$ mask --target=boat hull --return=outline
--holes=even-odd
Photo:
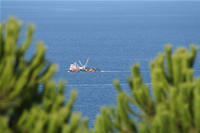
[[[94,69],[96,68],[92,69],[86,68],[86,69],[72,70],[68,70],[68,72],[73,73],[86,72],[100,72],[100,70],[98,69]]]

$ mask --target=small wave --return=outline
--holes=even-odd
[[[103,86],[101,85],[106,86],[110,86],[114,84],[84,84],[74,85],[70,84],[72,85],[68,85],[66,86],[73,87],[86,86]]]
[[[92,87],[99,86],[115,86],[112,84],[77,84],[79,85],[71,84],[70,86],[70,84],[66,86],[71,87],[82,87],[86,86],[84,87],[88,86]],[[120,83],[120,86],[128,86],[128,82],[127,84],[125,83]],[[151,83],[150,83],[146,83],[144,84],[151,85]]]
[[[70,87],[74,87],[87,86],[113,86],[113,84],[80,84],[78,85],[73,84],[69,85],[66,85]],[[129,84],[120,84],[122,86],[127,85]]]

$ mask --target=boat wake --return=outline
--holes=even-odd
[[[112,72],[116,72],[114,73],[119,72],[131,72],[129,71],[99,71],[102,72],[108,72],[106,73]]]

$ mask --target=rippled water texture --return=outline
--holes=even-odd
[[[116,92],[112,84],[112,80],[116,78],[120,80],[122,88],[127,92],[130,92],[125,78],[130,74],[130,67],[133,63],[140,62],[141,70],[145,82],[151,85],[149,70],[149,61],[153,59],[159,51],[162,52],[164,44],[168,43],[172,43],[174,47],[183,46],[188,48],[190,43],[200,44],[200,2],[88,2],[54,2],[50,1],[42,2],[23,2],[3,1],[1,4],[1,20],[7,18],[9,14],[16,16],[25,23],[32,22],[37,26],[34,38],[33,44],[38,40],[43,40],[48,48],[47,53],[47,58],[51,61],[59,64],[59,69],[54,78],[56,80],[61,78],[69,80],[65,91],[66,101],[69,96],[70,89],[74,88],[78,90],[79,94],[75,104],[74,110],[81,111],[83,116],[88,116],[90,127],[100,111],[100,106],[107,105],[105,106],[116,104],[115,98]],[[88,67],[100,68],[103,72],[95,73],[67,73],[70,64],[80,60],[84,63],[90,57]],[[29,59],[35,50],[35,45],[32,45],[26,55]],[[197,61],[195,64],[195,75],[200,75],[199,64]],[[22,34],[25,32],[25,25],[22,29]],[[23,39],[24,35],[20,37],[20,43]]]

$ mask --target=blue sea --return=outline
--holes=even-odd
[[[151,85],[149,62],[156,57],[158,52],[163,52],[164,45],[169,43],[173,44],[174,49],[180,46],[188,48],[192,42],[200,47],[200,2],[189,1],[181,2],[137,1],[62,1],[1,1],[1,10],[0,19],[6,21],[9,15],[18,17],[23,23],[19,44],[23,41],[25,34],[27,22],[35,24],[36,28],[33,41],[26,55],[28,59],[34,54],[36,41],[43,41],[47,48],[46,59],[59,65],[59,69],[53,78],[56,80],[63,79],[67,80],[67,85],[65,91],[66,102],[68,100],[70,91],[75,88],[79,93],[74,106],[74,110],[81,112],[83,117],[89,117],[89,124],[91,128],[97,116],[100,112],[100,106],[116,105],[116,96],[117,92],[111,82],[115,79],[119,79],[122,88],[129,94],[130,90],[126,81],[126,77],[130,75],[130,67],[135,63],[140,62],[140,70],[146,84]],[[89,73],[67,73],[68,66],[79,59],[84,65],[89,56],[88,67],[94,68],[99,68],[103,72]],[[197,58],[194,67],[196,76],[200,76],[200,66]]]

